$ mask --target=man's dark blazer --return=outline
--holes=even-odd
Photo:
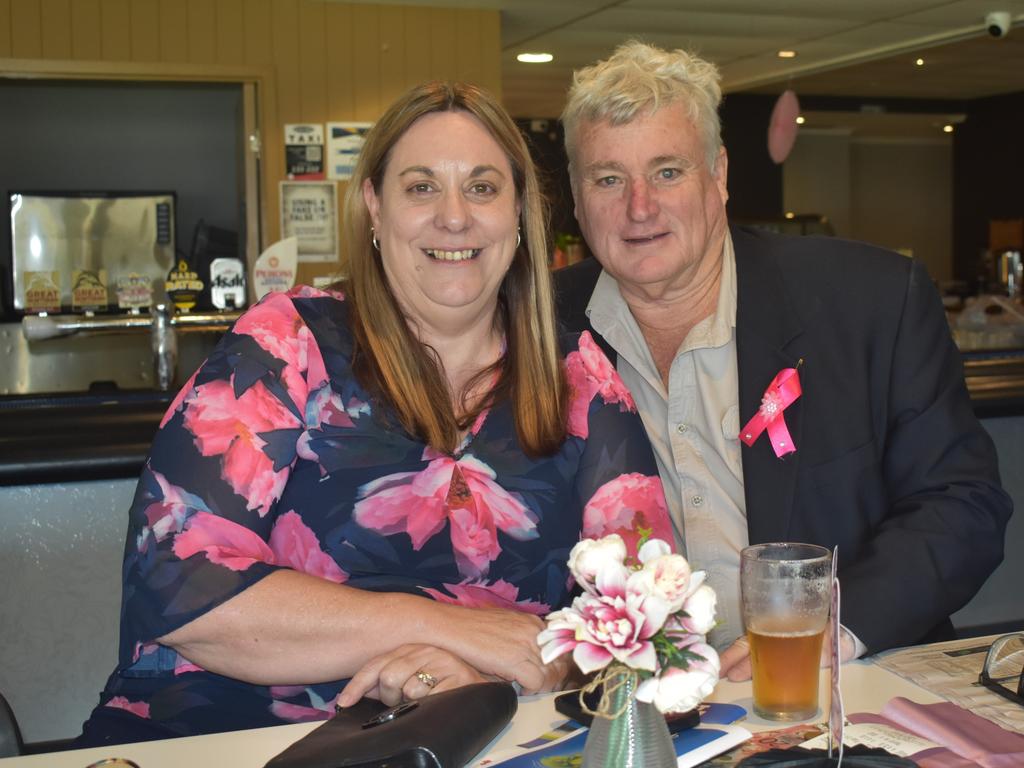
[[[784,412],[797,451],[777,459],[764,433],[752,447],[741,446],[749,542],[801,541],[839,547],[842,621],[873,651],[952,634],[948,617],[974,595],[1003,557],[1004,532],[1013,504],[1000,486],[994,445],[973,414],[964,382],[961,356],[953,343],[937,292],[920,263],[877,247],[825,237],[788,237],[732,226],[737,278],[737,348],[741,426],[757,412],[765,389],[779,371],[803,361],[798,371],[804,394]],[[572,330],[589,329],[615,360],[614,352],[590,326],[585,311],[601,268],[590,259],[555,274],[560,320]]]

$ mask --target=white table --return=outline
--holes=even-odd
[[[218,768],[261,768],[266,761],[319,724],[308,723],[102,748],[0,759],[0,768],[81,768],[105,757],[130,758],[142,768],[201,768],[207,766]],[[842,666],[842,690],[847,713],[868,711],[877,712],[894,696],[902,696],[921,703],[940,702],[939,697],[869,662],[857,661]],[[566,719],[554,711],[551,694],[521,698],[516,718],[491,745],[490,749],[500,750],[526,741],[554,727]],[[721,681],[710,701],[739,704],[751,713],[743,723],[750,731],[768,730],[786,725],[761,719],[751,712],[751,684]],[[828,705],[828,674],[821,674],[821,703]]]

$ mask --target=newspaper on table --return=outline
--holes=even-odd
[[[1024,734],[1024,707],[1006,699],[982,686],[978,680],[988,650],[995,637],[980,637],[895,650],[881,654],[874,659],[874,663],[962,707],[1015,732]]]

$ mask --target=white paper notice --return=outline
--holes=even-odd
[[[846,747],[861,745],[872,748],[881,748],[893,754],[903,757],[907,757],[922,751],[939,747],[939,745],[920,737],[883,724],[867,723],[845,725],[843,742]],[[808,749],[826,749],[828,744],[828,734],[826,733],[799,745]]]
[[[327,178],[338,180],[347,180],[351,178],[361,150],[364,143],[365,135],[373,124],[366,122],[333,122],[327,124]]]

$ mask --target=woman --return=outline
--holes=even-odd
[[[120,660],[79,742],[83,745],[227,730],[328,717],[335,701],[347,706],[366,694],[390,703],[485,679],[513,680],[528,692],[558,688],[567,669],[542,663],[535,640],[544,614],[569,601],[568,552],[579,537],[618,531],[634,541],[643,529],[671,539],[655,465],[630,396],[589,336],[557,341],[549,283],[542,200],[528,151],[512,120],[490,96],[471,86],[433,83],[414,89],[393,105],[369,133],[346,198],[345,236],[351,276],[332,291],[303,288],[269,296],[242,317],[179,395],[161,424],[133,504],[126,550]]]

